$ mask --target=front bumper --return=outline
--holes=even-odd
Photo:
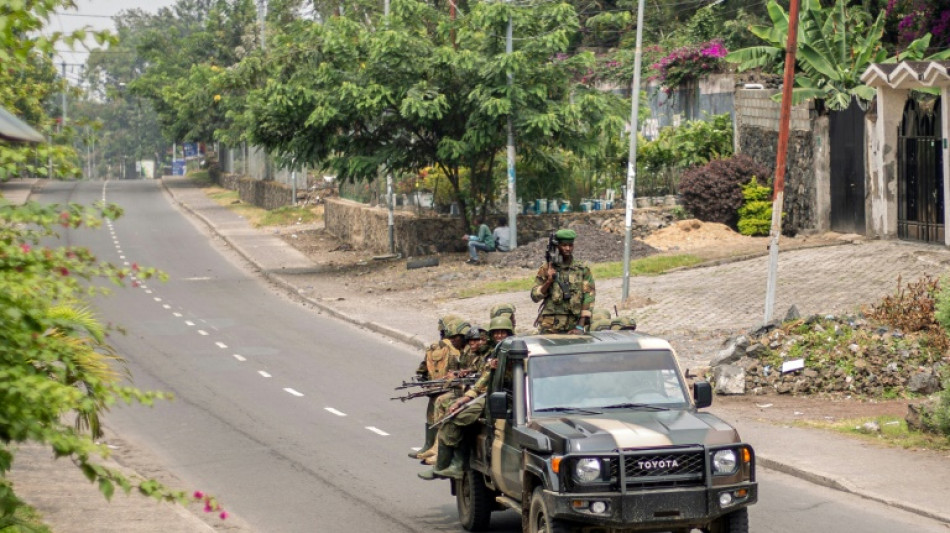
[[[623,531],[653,531],[690,526],[702,526],[719,517],[757,502],[757,482],[751,481],[728,485],[712,487],[701,486],[631,491],[621,494],[616,492],[598,493],[559,493],[545,490],[543,494],[545,505],[554,518],[577,524],[605,527]],[[730,493],[733,497],[733,502],[725,507],[720,504],[721,493]],[[603,513],[596,513],[591,510],[593,502],[603,502],[607,505]]]

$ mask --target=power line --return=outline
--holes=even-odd
[[[75,17],[98,18],[104,18],[111,19],[115,17],[115,15],[105,15],[91,14],[69,13],[54,13],[52,14],[58,16]]]

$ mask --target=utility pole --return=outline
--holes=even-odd
[[[640,85],[642,54],[642,35],[645,0],[639,0],[638,4],[634,71],[631,89],[631,109],[629,149],[625,201],[625,228],[622,291],[621,304],[625,303],[629,296],[630,261],[632,232],[632,223],[635,195],[638,132],[638,113],[640,94]]]
[[[508,95],[512,105],[507,118],[507,174],[508,196],[508,208],[510,231],[510,249],[514,250],[517,246],[517,214],[518,216],[516,189],[515,153],[513,117],[514,110],[513,99],[513,75],[510,70],[507,74]],[[512,19],[510,7],[511,0],[509,0],[509,10],[506,37],[506,54],[510,57],[513,51],[513,36]]]
[[[769,248],[769,262],[764,320],[765,325],[771,321],[774,308],[777,279],[777,266],[782,214],[784,199],[784,181],[785,177],[789,135],[792,92],[794,77],[795,59],[797,48],[797,37],[799,18],[799,0],[790,0],[789,17],[780,115],[774,186]]]

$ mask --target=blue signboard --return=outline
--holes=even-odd
[[[198,143],[189,142],[183,144],[183,149],[185,158],[195,157],[199,155],[199,148]]]
[[[180,176],[184,176],[186,168],[186,163],[184,159],[178,160],[177,159],[172,161],[172,175]]]

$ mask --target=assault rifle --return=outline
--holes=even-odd
[[[548,242],[545,253],[545,259],[548,264],[553,267],[558,267],[561,263],[561,258],[558,247],[560,243],[555,233],[551,233]],[[560,287],[562,291],[564,300],[568,301],[572,298],[571,288],[569,283],[561,280],[558,272],[555,276],[555,281]]]
[[[476,397],[470,402],[467,403],[463,406],[449,413],[445,416],[431,425],[430,424],[429,429],[434,429],[439,427],[446,422],[452,419],[460,413],[465,410],[466,406],[470,405],[476,401],[486,396],[488,392],[485,392]]]
[[[404,402],[411,399],[419,397],[436,395],[448,392],[459,386],[466,386],[473,385],[477,380],[479,375],[477,373],[455,378],[424,381],[403,381],[401,386],[395,387],[394,391],[416,387],[422,387],[422,390],[411,392],[403,396],[392,397],[390,400],[400,400]]]

